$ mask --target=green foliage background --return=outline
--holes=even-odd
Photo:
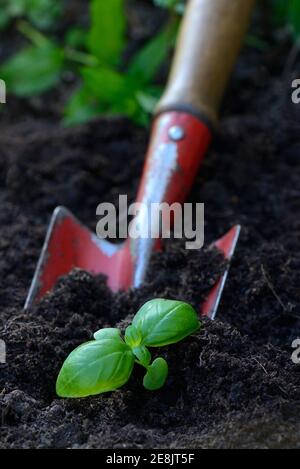
[[[149,41],[128,61],[124,61],[124,53],[128,45],[127,30],[126,0],[90,0],[89,5],[90,18],[89,27],[85,29],[77,25],[70,27],[63,37],[59,37],[55,32],[56,25],[60,22],[65,9],[64,0],[0,0],[0,34],[9,34],[11,28],[17,28],[27,39],[28,44],[6,60],[0,67],[0,77],[6,81],[8,92],[22,98],[28,98],[46,92],[59,84],[65,70],[72,70],[78,80],[78,86],[66,103],[64,113],[64,123],[70,125],[83,123],[100,114],[124,114],[140,125],[147,125],[155,105],[163,90],[156,83],[156,77],[162,65],[166,60],[175,42],[181,15],[184,11],[185,4],[184,0],[153,0],[154,4],[169,11],[167,22],[156,35]],[[275,28],[287,27],[297,42],[300,34],[300,0],[269,0],[268,4],[271,12],[271,17]],[[248,41],[249,46],[259,47],[261,43],[259,38],[251,36]]]

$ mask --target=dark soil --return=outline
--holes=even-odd
[[[206,238],[207,244],[237,222],[244,226],[216,322],[205,320],[201,332],[176,345],[158,351],[169,363],[170,373],[166,386],[158,392],[148,392],[142,388],[142,371],[137,367],[129,383],[117,392],[80,400],[62,400],[55,397],[55,378],[65,357],[75,346],[91,338],[93,331],[106,326],[125,326],[142,303],[153,297],[181,298],[197,306],[215,280],[222,266],[222,259],[215,253],[204,250],[197,253],[184,251],[180,243],[169,243],[161,254],[154,256],[146,283],[140,290],[112,295],[102,277],[95,278],[77,270],[57,285],[56,290],[28,313],[22,309],[51,212],[56,205],[65,205],[94,230],[96,222],[95,207],[102,201],[116,202],[121,192],[134,199],[147,142],[147,133],[122,118],[101,119],[80,128],[61,129],[54,109],[48,114],[42,104],[11,102],[1,117],[0,154],[0,276],[0,338],[7,342],[7,364],[0,364],[0,448],[250,448],[300,448],[300,366],[291,362],[292,341],[300,336],[300,165],[299,109],[288,104],[291,76],[282,76],[290,44],[280,37],[272,39],[272,45],[264,53],[246,47],[240,59],[226,97],[220,128],[190,197],[191,202],[205,202]]]

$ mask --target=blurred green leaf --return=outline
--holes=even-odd
[[[54,25],[58,17],[59,18],[63,11],[63,4],[61,0],[27,0],[27,3],[25,12],[29,18],[35,26],[41,29],[47,29]]]
[[[290,24],[292,28],[293,36],[294,34],[295,38],[299,38],[300,34],[300,0],[290,0],[289,11],[288,16]]]
[[[129,116],[128,114],[128,116],[133,122],[139,126],[144,127],[149,127],[151,123],[151,116],[140,107],[138,108],[137,108],[136,112]]]
[[[28,5],[28,0],[4,0],[4,2],[3,9],[7,9],[6,10],[11,17],[16,17],[21,15],[25,13]]]
[[[283,26],[288,25],[291,27],[293,35],[297,39],[300,34],[300,0],[272,0],[272,14],[273,22],[275,26]]]
[[[121,74],[112,69],[101,67],[94,68],[84,67],[81,71],[85,86],[92,96],[98,99],[99,103],[108,114],[119,114],[126,115],[132,118],[136,113],[139,106],[135,97],[135,91],[133,83],[127,79],[126,75]]]
[[[163,62],[167,59],[168,54],[175,42],[178,29],[178,21],[172,21],[168,26],[163,29],[157,36],[150,40],[143,49],[138,52],[132,60],[128,68],[128,76],[132,79],[141,84],[146,84],[151,82],[154,78]]]
[[[125,0],[90,0],[91,24],[89,32],[75,25],[67,30],[61,48],[47,38],[46,34],[40,32],[56,24],[56,20],[63,11],[64,0],[0,0],[4,5],[0,12],[0,27],[5,28],[12,19],[18,19],[17,28],[32,44],[8,60],[0,69],[1,76],[7,81],[8,90],[18,96],[27,97],[40,94],[58,84],[65,62],[82,77],[83,84],[69,99],[66,105],[64,115],[64,123],[68,125],[82,123],[102,113],[126,115],[139,125],[149,125],[150,116],[161,94],[161,88],[152,85],[162,63],[166,60],[175,40],[179,22],[178,16],[174,15],[169,23],[157,36],[150,40],[130,62],[127,72],[120,73],[119,68],[122,53],[126,45],[126,19],[124,6]],[[173,9],[183,3],[181,0],[157,0],[161,5]]]
[[[24,49],[8,60],[0,69],[0,76],[6,81],[8,90],[18,96],[23,97],[27,97],[39,94],[55,86],[58,82],[63,68],[64,60],[64,51],[49,41],[41,47],[30,46]]]
[[[89,121],[93,118],[100,114],[103,110],[99,104],[98,100],[92,96],[88,90],[84,86],[77,90],[76,90],[67,103],[65,107],[63,123],[68,126],[73,125],[83,124]]]
[[[272,11],[272,16],[274,24],[278,26],[286,24],[289,8],[289,1],[291,0],[272,0],[272,5],[271,3]]]
[[[73,48],[78,48],[80,49],[85,47],[87,36],[87,31],[82,28],[78,27],[73,27],[69,29],[68,29],[65,35],[65,44]]]
[[[0,31],[5,29],[9,24],[10,20],[10,17],[8,13],[4,10],[3,10],[1,11],[0,12]]]
[[[46,29],[54,25],[58,17],[62,14],[63,8],[62,0],[2,0],[0,15],[0,29],[7,27],[11,20],[22,17],[26,17],[37,27],[41,29]]]
[[[125,39],[126,19],[124,9],[124,0],[91,0],[91,28],[88,34],[87,45],[90,51],[104,64],[114,65],[118,63],[125,43]]]
[[[138,90],[136,93],[136,97],[139,104],[143,110],[147,113],[151,114],[153,113],[156,106],[162,93],[162,88],[160,87],[149,87],[148,89],[144,90]]]
[[[113,102],[117,101],[119,96],[126,94],[126,81],[124,77],[119,73],[112,69],[105,67],[98,67],[94,68],[84,67],[80,70],[87,89],[89,89],[93,96],[104,102]]]
[[[151,113],[153,113],[155,107],[158,101],[157,98],[154,97],[141,91],[136,94],[138,102],[144,111],[150,114]]]
[[[23,14],[25,10],[27,0],[2,0],[1,4],[0,13],[0,28],[1,30],[6,28],[9,24],[12,19],[19,16]]]

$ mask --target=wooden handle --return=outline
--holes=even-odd
[[[216,124],[219,105],[243,41],[255,2],[255,0],[190,0],[188,5],[179,36],[179,40],[167,88],[157,107],[158,114],[168,110],[183,110],[202,116],[212,124]]]

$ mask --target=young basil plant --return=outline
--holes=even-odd
[[[183,302],[163,299],[156,299],[148,302],[139,310],[133,320],[132,325],[128,326],[123,339],[119,330],[115,328],[101,329],[94,334],[94,340],[81,345],[72,352],[65,361],[57,378],[56,391],[60,397],[74,398],[85,397],[115,390],[126,384],[130,377],[135,363],[144,367],[146,371],[143,381],[144,387],[149,390],[158,390],[165,384],[168,374],[168,364],[162,357],[157,358],[151,363],[152,358],[148,347],[159,347],[177,343],[199,329],[201,325],[194,309],[189,305]]]

